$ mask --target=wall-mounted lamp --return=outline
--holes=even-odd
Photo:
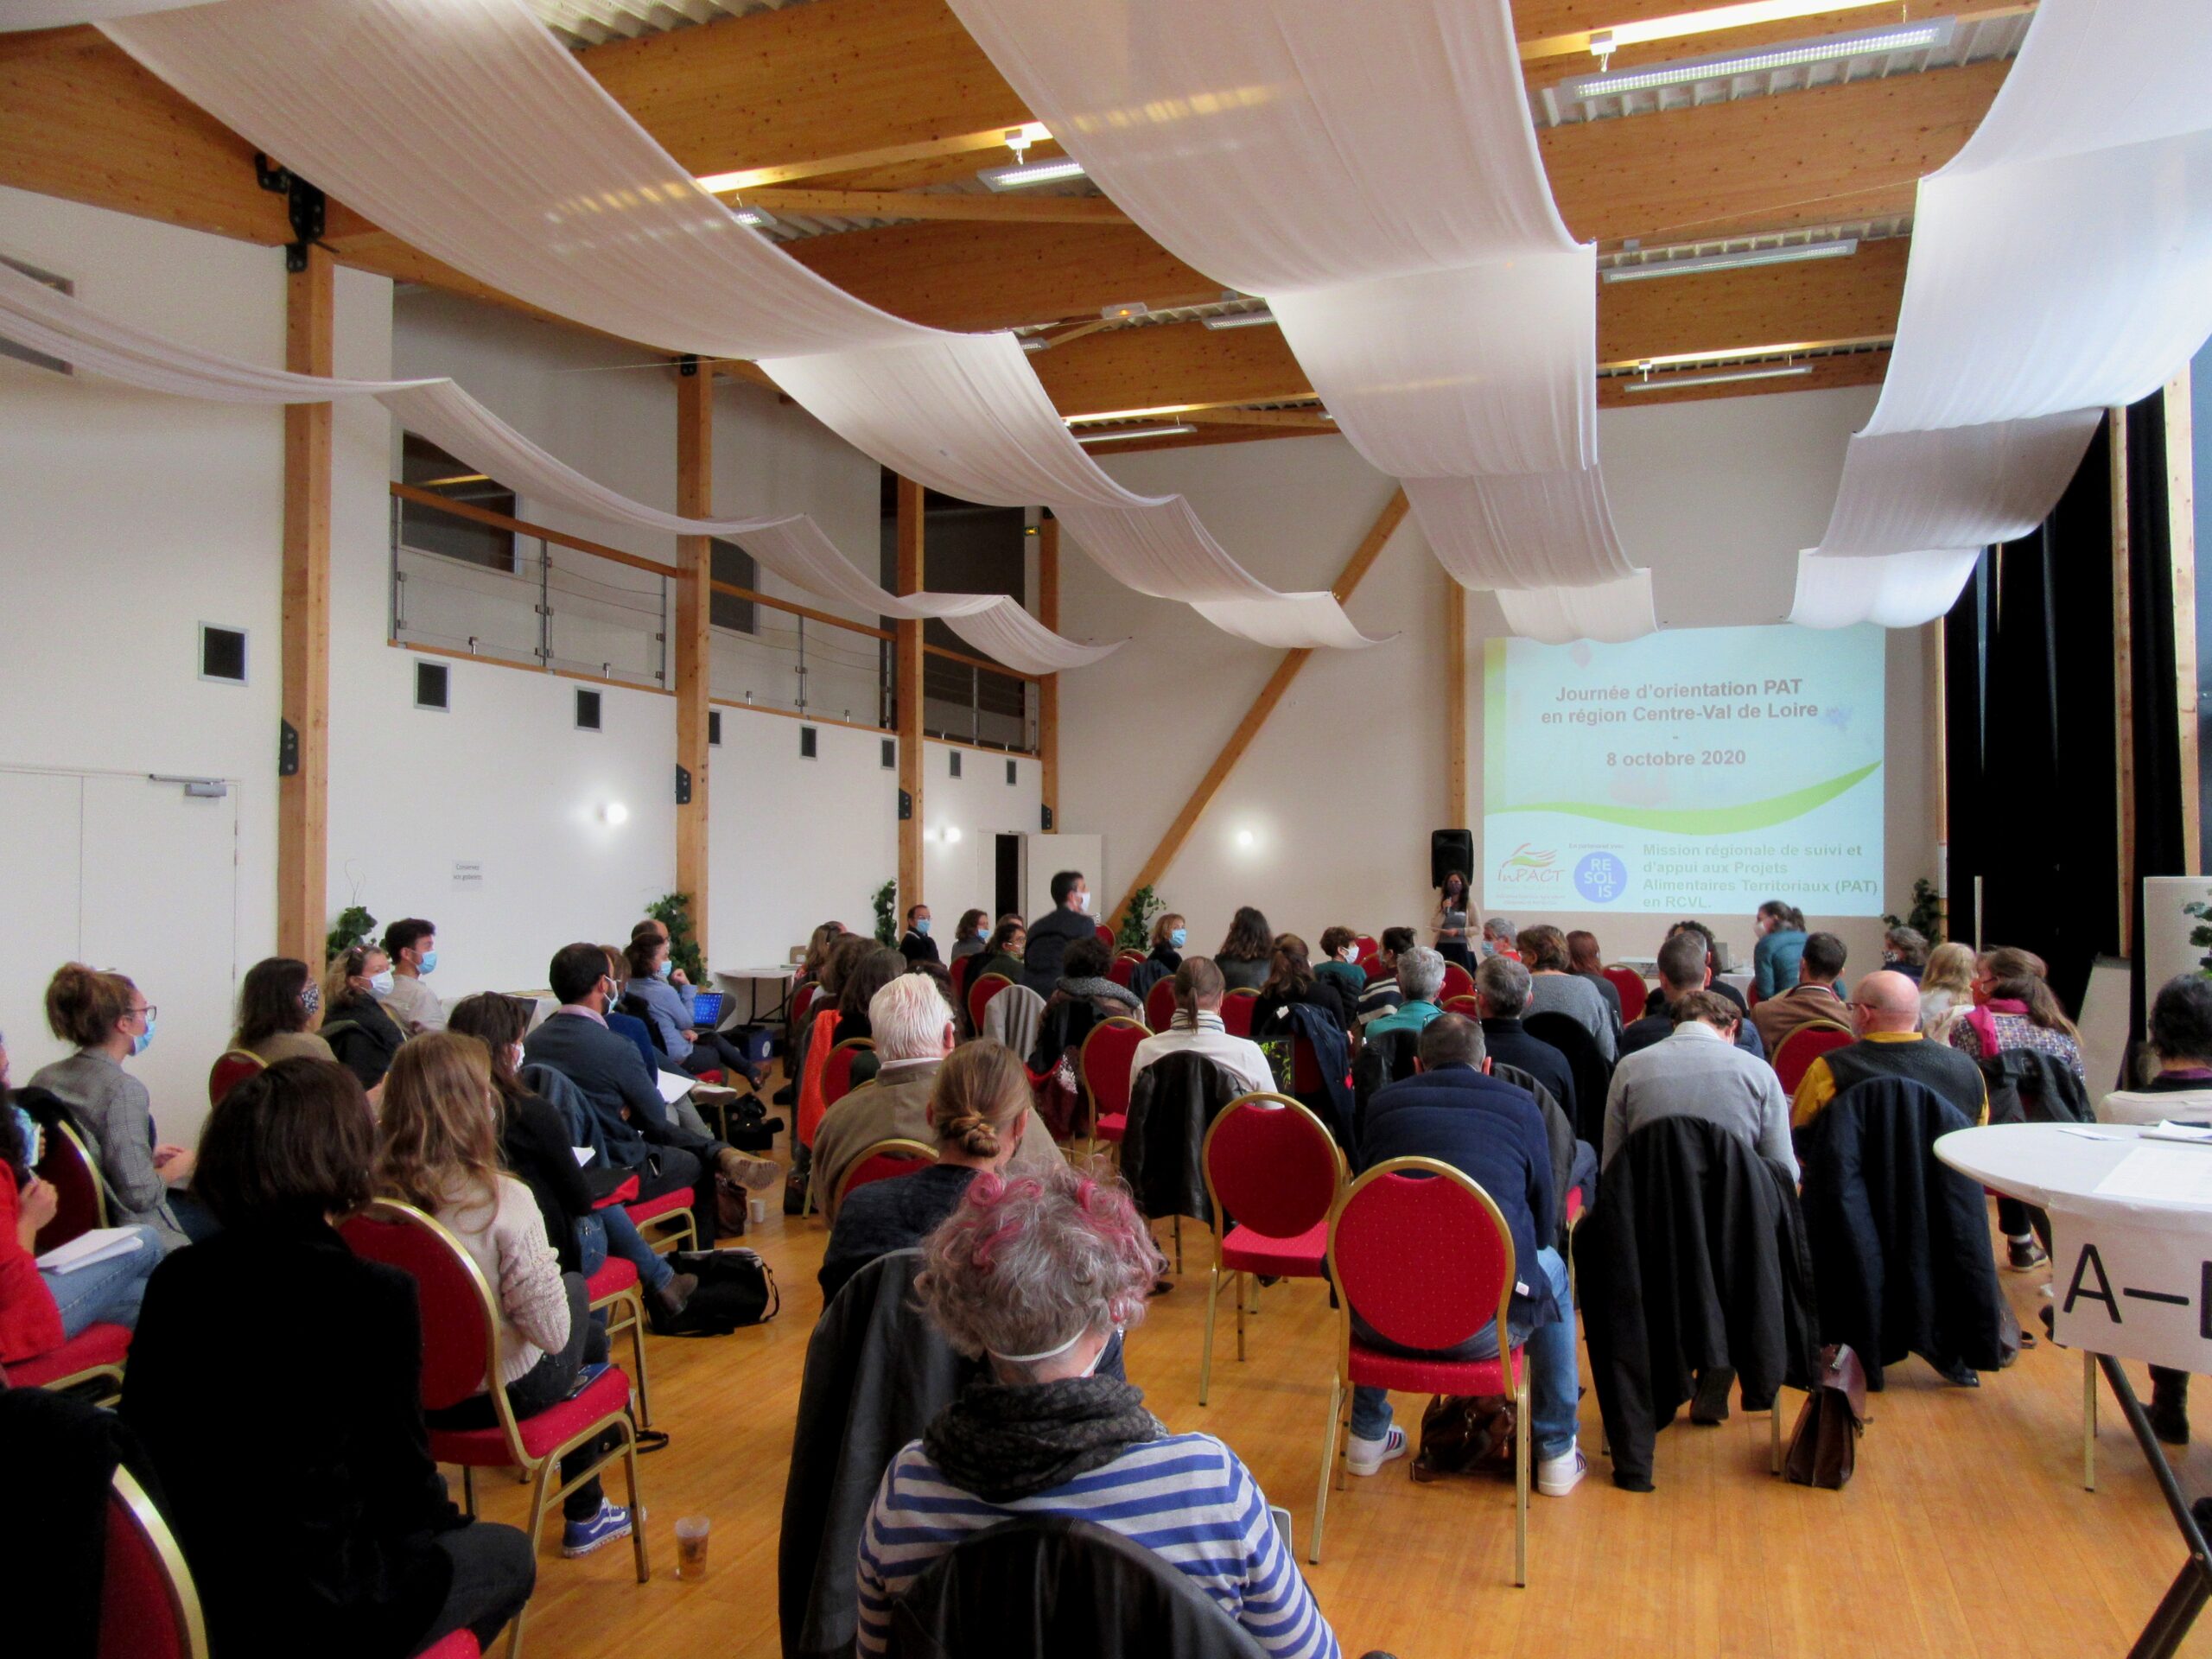
[[[1248,829],[1238,830],[1236,838],[1236,845],[1241,849],[1249,849],[1255,845],[1256,836],[1253,831]]]
[[[946,826],[942,833],[944,840],[950,843],[957,843],[962,838],[962,830],[957,826]]]
[[[629,816],[628,807],[620,802],[608,802],[600,809],[600,815],[603,821],[612,825],[619,825],[626,822]]]

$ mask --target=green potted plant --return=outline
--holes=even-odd
[[[683,971],[694,987],[708,983],[707,970],[694,931],[690,894],[672,891],[647,906],[646,914],[666,926],[670,939],[671,961]]]
[[[876,919],[874,935],[878,943],[887,947],[896,947],[900,937],[895,910],[897,887],[895,880],[887,880],[874,893],[872,900]]]
[[[327,936],[325,961],[372,938],[378,919],[364,907],[357,904],[342,910]]]
[[[1166,908],[1164,901],[1157,896],[1152,885],[1147,884],[1136,889],[1130,894],[1116,925],[1116,947],[1147,951],[1150,947],[1150,929],[1154,918]]]

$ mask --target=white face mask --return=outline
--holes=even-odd
[[[511,1069],[518,1073],[524,1062],[524,1052],[522,1044],[514,1044],[510,1046]]]
[[[1088,914],[1091,906],[1091,896],[1087,889],[1077,894],[1077,908],[1080,912]]]

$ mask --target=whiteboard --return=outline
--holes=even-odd
[[[2127,959],[2101,956],[2095,959],[2083,998],[2079,1025],[2085,1083],[2093,1104],[2114,1087],[2130,1086],[2120,1078],[2129,1033],[2129,1014],[2133,968]]]

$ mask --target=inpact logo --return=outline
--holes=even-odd
[[[1544,885],[1558,880],[1560,874],[1553,868],[1557,855],[1555,849],[1535,849],[1531,843],[1522,842],[1501,862],[1497,870],[1496,880],[1502,885]]]

